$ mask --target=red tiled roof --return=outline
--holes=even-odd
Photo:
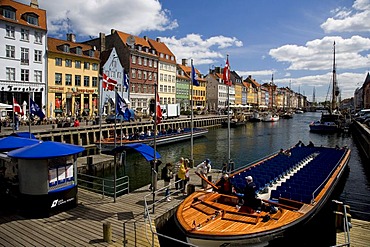
[[[16,20],[11,20],[13,19],[5,18],[1,13],[0,17],[0,20],[2,20],[13,23],[40,29],[47,31],[46,10],[31,7],[27,5],[17,2],[10,0],[1,0],[0,5],[0,9],[1,9],[6,6],[9,6],[15,9],[16,15],[16,17],[15,15]],[[22,15],[26,13],[33,13],[37,15],[38,17],[38,26],[31,24],[28,23],[26,19],[22,19]]]
[[[171,51],[167,46],[165,43],[151,39],[148,39],[149,44],[155,49],[158,53],[158,59],[162,61],[167,61],[165,62],[176,64],[176,59],[174,55]],[[168,59],[167,60],[164,56],[163,59],[159,54],[162,54],[168,55]],[[173,57],[173,60],[171,60],[171,57]]]
[[[120,38],[125,45],[127,40],[127,39],[129,36],[133,36],[135,39],[135,45],[141,45],[142,47],[146,47],[150,48],[151,47],[148,41],[145,40],[145,39],[138,36],[131,35],[117,30],[115,30]]]

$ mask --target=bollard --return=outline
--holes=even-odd
[[[109,222],[105,223],[103,223],[103,240],[108,243],[112,243],[112,234],[111,223]]]

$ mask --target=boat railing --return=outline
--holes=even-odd
[[[168,196],[168,197],[162,196],[158,198],[160,199],[155,199],[157,194],[165,193],[166,189],[170,189],[174,184],[179,186],[181,181],[181,180],[174,183],[170,183],[169,185],[163,187],[156,190],[151,193],[144,196],[144,217],[146,225],[150,225],[150,234],[147,230],[147,228],[145,228],[145,234],[148,241],[153,247],[155,242],[154,238],[156,234],[159,237],[165,238],[171,241],[182,244],[186,246],[198,247],[197,246],[166,235],[164,234],[158,233],[154,227],[153,226],[151,217],[151,213],[154,214],[155,212],[155,206],[165,202],[167,198],[169,197],[174,194],[179,192],[181,190],[173,190]],[[148,203],[150,200],[151,204]],[[148,235],[151,234],[150,236]]]
[[[78,173],[78,186],[81,188],[95,192],[101,194],[102,194],[103,199],[105,196],[110,196],[116,198],[116,197],[125,193],[129,193],[129,177],[127,176],[122,177],[115,180],[91,175],[82,173]]]
[[[328,174],[326,178],[323,181],[312,193],[311,203],[314,203],[314,200],[316,193],[320,192],[323,187],[325,184],[331,177],[334,172],[338,167],[338,165],[335,165],[332,169]],[[339,161],[339,162],[343,161],[343,159],[346,154],[346,152],[344,152],[342,156]]]

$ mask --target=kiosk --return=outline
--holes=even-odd
[[[85,150],[83,147],[69,144],[49,141],[44,141],[33,145],[27,146],[11,151],[7,155],[11,158],[17,160],[18,170],[19,196],[19,203],[21,212],[29,216],[43,217],[48,216],[54,213],[66,210],[77,205],[77,155]]]

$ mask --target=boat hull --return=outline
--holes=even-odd
[[[340,149],[320,147],[295,147],[290,150],[292,156],[285,154],[275,154],[247,167],[232,173],[229,178],[235,188],[239,188],[241,182],[245,176],[254,174],[256,184],[259,189],[259,196],[263,202],[277,207],[278,211],[274,213],[254,210],[243,205],[240,210],[235,207],[239,199],[233,194],[224,194],[216,192],[209,192],[197,191],[190,195],[179,207],[175,217],[177,225],[186,235],[189,242],[199,246],[220,246],[224,245],[231,246],[235,245],[242,246],[265,246],[271,241],[282,236],[287,232],[306,223],[316,216],[329,200],[347,168],[350,155],[350,150],[346,148]],[[279,178],[275,180],[266,174],[267,183],[261,179],[264,173],[257,173],[259,168],[261,172],[269,170],[270,174],[276,173]],[[287,163],[288,169],[281,176],[277,168],[288,161],[296,164],[291,167]],[[269,219],[264,221],[267,214]],[[302,192],[297,191],[302,188]]]

